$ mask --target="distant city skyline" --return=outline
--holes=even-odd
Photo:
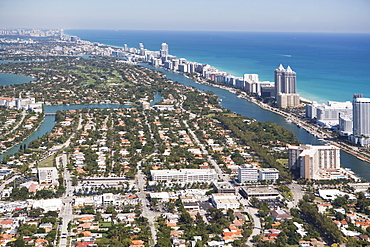
[[[111,0],[103,1],[93,0],[65,1],[36,0],[32,1],[14,0],[0,0],[0,28],[49,28],[72,29],[109,29],[132,30],[178,30],[211,31],[250,31],[273,32],[331,32],[370,33],[370,1],[364,0],[324,0],[299,1],[291,0],[262,0],[258,1],[242,0],[202,0],[198,1],[190,0],[185,2],[166,0],[147,1],[143,0]]]

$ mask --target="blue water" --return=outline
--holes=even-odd
[[[17,75],[0,73],[0,86],[6,85],[10,85],[26,83],[34,80],[34,78],[26,76],[21,75]]]
[[[140,31],[88,30],[66,30],[67,34],[76,35],[85,40],[121,47],[126,43],[130,47],[137,47],[141,41],[148,50],[159,50],[162,42],[169,44],[169,53],[178,57],[182,57],[192,61],[209,64],[236,76],[241,76],[245,73],[258,73],[261,80],[274,81],[273,73],[280,63],[286,66],[290,65],[297,74],[297,89],[302,97],[324,103],[328,100],[341,101],[351,100],[354,93],[362,93],[366,97],[370,97],[370,34],[280,33],[236,32],[211,32],[189,31]]]

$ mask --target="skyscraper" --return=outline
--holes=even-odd
[[[165,57],[168,56],[168,45],[166,43],[162,43],[160,53],[161,57]]]
[[[287,69],[283,69],[285,68],[280,64],[279,68],[275,70],[275,98],[279,107],[282,108],[291,107],[295,107],[299,105],[300,103],[300,98],[298,94],[296,94],[296,74],[288,65]]]
[[[354,94],[353,99],[353,139],[352,140],[357,143],[361,144],[363,146],[370,146],[370,98],[364,98],[362,94]]]
[[[283,69],[285,68],[280,64],[279,68],[275,70],[275,97],[276,99],[279,93],[291,94],[295,94],[296,92],[296,74],[288,65],[287,69]]]

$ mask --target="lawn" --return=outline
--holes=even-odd
[[[100,228],[108,228],[112,226],[112,223],[110,222],[100,222],[99,225]]]
[[[38,164],[39,169],[41,167],[53,167],[54,159],[55,159],[55,155],[53,155],[48,158],[44,160],[39,163]]]

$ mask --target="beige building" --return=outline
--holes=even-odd
[[[291,93],[290,94],[284,93],[278,93],[277,98],[277,103],[279,108],[294,108],[300,106],[300,98],[299,94]]]
[[[301,145],[299,146],[289,146],[288,150],[289,154],[289,168],[294,169],[300,169],[300,178],[311,179],[315,179],[318,174],[323,171],[336,170],[340,168],[340,150],[338,147],[331,145]]]

